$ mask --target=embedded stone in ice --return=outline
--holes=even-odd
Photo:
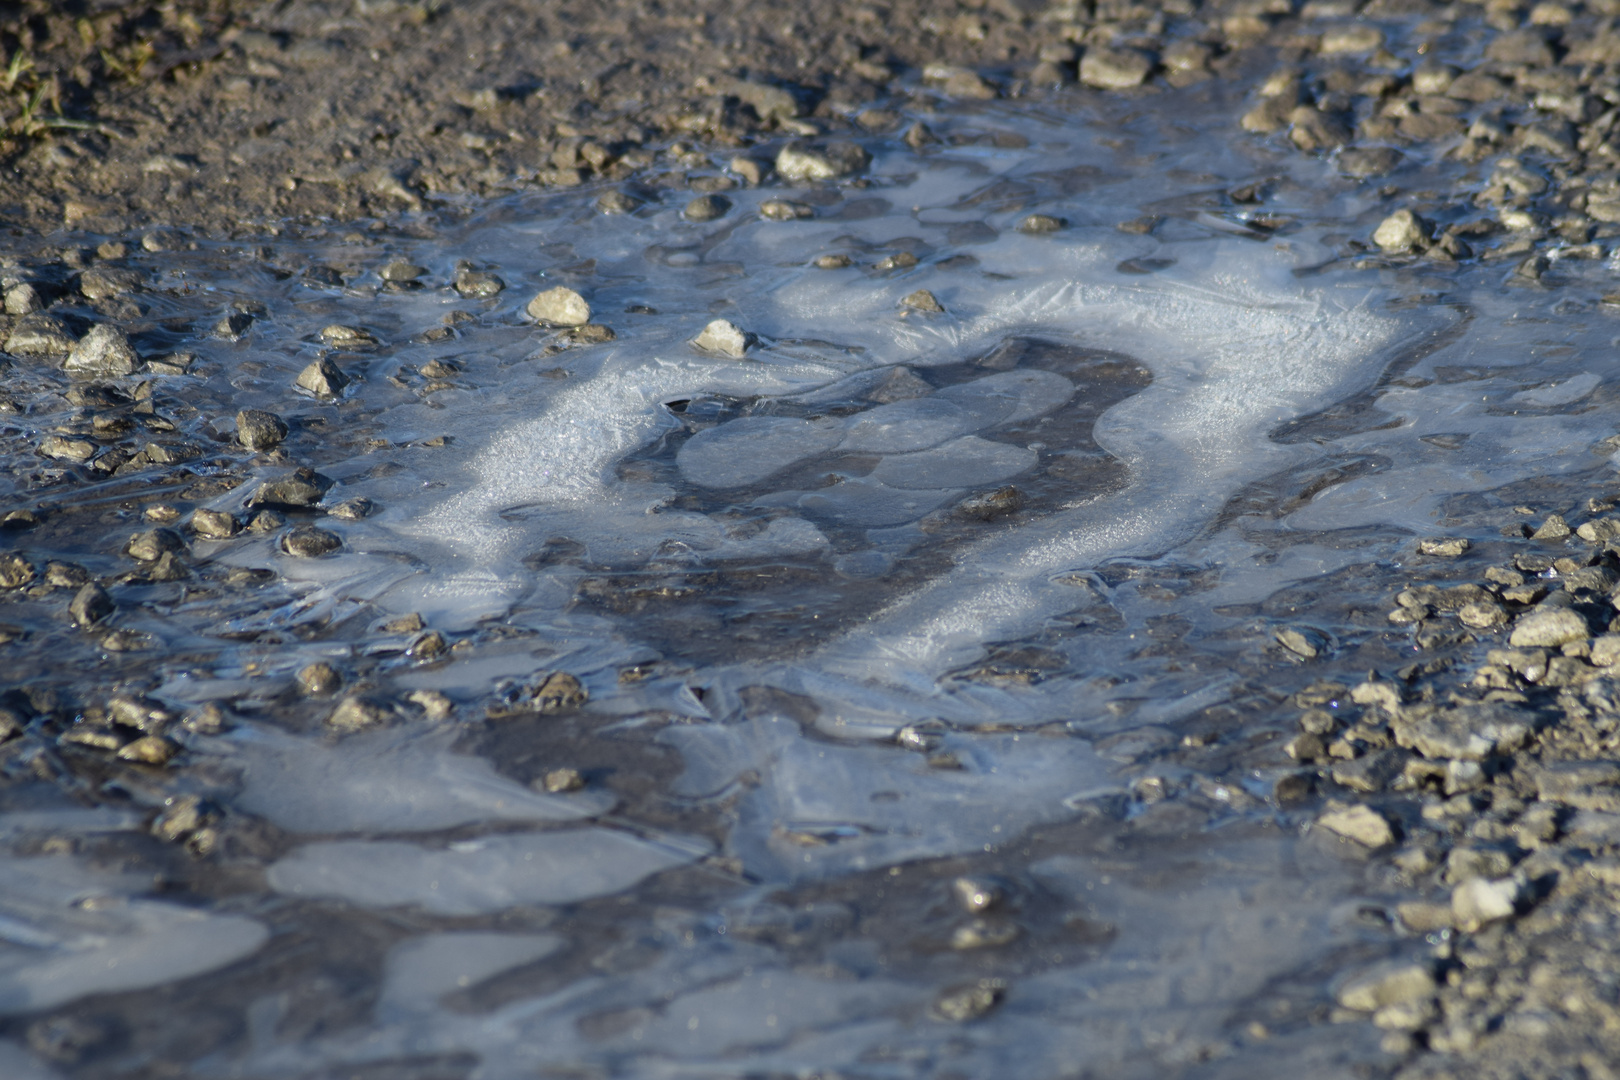
[[[703,487],[722,488],[745,486],[760,482],[797,462],[832,449],[844,436],[844,424],[832,419],[814,421],[783,417],[758,416],[740,418],[700,432],[687,441],[677,455],[677,463],[684,477],[690,482]]]
[[[626,890],[648,876],[690,861],[698,852],[650,842],[609,829],[590,828],[564,831],[492,836],[435,849],[398,841],[340,841],[309,844],[274,864],[267,873],[270,885],[278,891],[296,896],[336,898],[369,908],[414,905],[442,915],[483,915],[522,905],[569,903]]]
[[[870,475],[870,479],[890,487],[912,490],[963,488],[1000,483],[1034,466],[1038,459],[1037,451],[967,435],[927,451],[885,457]]]
[[[256,951],[269,936],[264,926],[251,919],[130,897],[131,893],[153,885],[149,877],[98,872],[67,856],[0,859],[0,972],[0,1015],[17,1015],[49,1009],[90,994],[120,992],[160,985],[222,967]]]
[[[1509,402],[1541,408],[1555,407],[1574,403],[1591,394],[1602,381],[1600,376],[1587,372],[1548,386],[1522,391],[1511,396]]]
[[[949,491],[915,491],[892,488],[867,478],[846,480],[831,487],[807,494],[799,499],[799,507],[812,515],[834,519],[844,524],[867,528],[878,528],[916,520],[950,499],[956,493]]]
[[[526,821],[572,821],[607,810],[608,797],[570,796],[566,798],[538,793],[496,773],[487,760],[450,752],[454,731],[442,730],[423,735],[394,729],[358,735],[334,744],[246,726],[231,735],[233,757],[242,766],[244,786],[236,805],[292,832],[389,832],[426,831],[491,820]]]
[[[501,972],[533,961],[558,950],[565,942],[556,934],[515,934],[469,931],[431,934],[403,942],[390,951],[385,965],[384,982],[376,1010],[385,1018],[391,1013],[422,1013],[432,1011],[442,996],[475,984]]]
[[[1061,375],[1037,369],[1002,372],[942,390],[936,396],[955,404],[979,419],[979,427],[1018,422],[1039,416],[1065,404],[1075,393],[1074,385]]]
[[[881,406],[853,416],[848,420],[848,432],[840,448],[850,451],[884,453],[899,453],[925,449],[974,430],[984,424],[972,413],[937,395],[929,398],[912,399]]]

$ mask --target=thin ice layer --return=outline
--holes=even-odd
[[[538,793],[496,773],[488,760],[449,752],[455,732],[444,728],[423,733],[402,729],[359,734],[336,744],[297,737],[266,728],[242,727],[232,737],[232,760],[242,771],[244,786],[235,801],[243,810],[263,816],[285,830],[302,833],[419,832],[485,821],[574,821],[603,811],[612,800],[590,792],[565,797]]]
[[[267,876],[272,889],[295,896],[334,898],[365,907],[417,906],[442,915],[473,915],[493,913],[520,905],[568,903],[622,891],[651,875],[692,860],[696,852],[646,841],[611,829],[591,828],[555,832],[497,835],[436,849],[406,842],[356,840],[309,844],[272,865]]]
[[[724,488],[753,485],[800,461],[832,449],[844,436],[843,425],[835,420],[810,421],[794,418],[761,416],[740,418],[696,434],[683,445],[677,456],[677,464],[686,480],[703,487]]]
[[[1039,461],[1037,452],[1027,448],[968,436],[919,453],[886,456],[870,475],[870,479],[891,488],[911,490],[943,490],[999,484],[1032,468]]]
[[[49,1009],[91,994],[120,992],[161,985],[222,967],[257,951],[270,935],[256,920],[140,898],[131,894],[152,887],[151,879],[101,872],[69,856],[30,858],[0,857],[0,1015],[21,1015]]]

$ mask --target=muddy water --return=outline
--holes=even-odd
[[[1382,612],[1421,535],[1490,541],[1517,517],[1469,502],[1470,492],[1554,490],[1561,478],[1606,484],[1613,336],[1600,263],[1555,262],[1556,293],[1512,280],[1510,265],[1379,264],[1348,245],[1383,215],[1378,193],[1317,163],[1231,147],[1152,111],[1074,116],[996,110],[928,117],[942,141],[920,152],[878,140],[859,179],[732,190],[719,221],[687,220],[688,189],[650,175],[633,214],[602,215],[588,195],[519,196],[392,227],[302,228],[129,261],[140,286],[52,308],[72,327],[116,321],[154,370],[101,383],[73,382],[47,362],[15,358],[7,378],[5,505],[39,519],[3,536],[41,578],[6,595],[3,664],[22,733],[6,744],[0,991],[9,1075],[289,1077],[1212,1075],[1347,1075],[1384,1059],[1370,1024],[1328,1025],[1328,986],[1344,965],[1429,946],[1394,936],[1378,908],[1396,893],[1343,844],[1300,833],[1277,735],[1287,696],[1316,680],[1415,656]],[[315,470],[320,500],[223,541],[187,531],[199,508],[252,519],[254,492],[301,466]],[[181,755],[161,769],[113,756],[138,732],[97,720],[113,694],[142,695]],[[557,284],[580,290],[612,341],[535,327],[523,305]],[[553,670],[578,677],[590,701],[543,714],[510,706]],[[276,411],[291,428],[279,450],[254,455],[234,442],[240,408]],[[131,534],[161,526],[185,542],[173,575],[121,554]],[[90,576],[105,582],[117,610],[90,631],[72,628],[67,603]],[[690,340],[719,317],[753,336],[743,358],[697,350]],[[295,392],[298,373],[325,356],[352,381],[331,399]],[[287,554],[287,530],[313,523],[342,542],[318,559]],[[1302,621],[1323,654],[1309,664],[1275,645],[1273,631]],[[462,261],[507,283],[484,300],[451,288]],[[347,697],[368,703],[365,730],[336,732],[327,719]],[[84,465],[38,455],[51,434],[93,446]],[[811,210],[799,221],[763,220],[760,203],[786,197]],[[309,695],[294,676],[326,662],[341,686]],[[423,268],[415,284],[387,284],[380,270],[402,260]],[[1031,212],[1065,219],[1055,233],[1020,231]],[[361,328],[372,340],[334,347],[331,325]],[[198,828],[162,827],[193,804]],[[943,311],[905,303],[925,288]]]

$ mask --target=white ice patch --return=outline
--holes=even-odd
[[[835,420],[812,421],[793,418],[761,416],[742,418],[699,432],[684,444],[677,456],[678,467],[688,481],[702,487],[723,488],[753,485],[798,462],[829,450],[838,445],[844,435],[843,425]]]
[[[486,821],[567,822],[604,812],[613,800],[602,792],[560,796],[535,792],[495,772],[488,760],[449,752],[456,732],[444,728],[423,732],[399,729],[360,734],[335,743],[289,735],[272,729],[244,726],[228,738],[229,757],[242,771],[243,789],[235,801],[243,810],[263,816],[281,828],[300,833],[421,832]]]
[[[565,939],[553,934],[505,934],[493,932],[468,931],[439,933],[412,939],[395,946],[388,956],[376,1013],[381,1021],[433,1012],[441,997],[476,984],[500,972],[532,962],[563,947]]]
[[[1539,408],[1549,408],[1572,404],[1590,395],[1602,383],[1602,377],[1589,371],[1552,385],[1523,391],[1513,395],[1509,400],[1513,403]]]
[[[698,851],[646,841],[615,830],[588,828],[553,832],[495,835],[438,849],[396,841],[343,841],[309,844],[270,867],[267,880],[276,891],[303,897],[336,898],[364,907],[380,908],[413,905],[437,914],[459,916],[487,914],[522,905],[568,903],[623,891],[649,876],[690,861]]]
[[[153,880],[95,870],[67,855],[29,858],[0,857],[0,1015],[17,1015],[47,1010],[90,994],[122,992],[160,985],[220,968],[259,950],[269,933],[258,921],[139,898],[131,894],[155,886]]]

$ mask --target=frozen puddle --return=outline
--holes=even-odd
[[[517,195],[450,226],[288,231],[255,251],[213,240],[149,266],[129,308],[59,305],[64,317],[129,322],[143,354],[194,353],[155,376],[87,388],[18,362],[7,498],[45,511],[40,529],[3,535],[39,567],[58,559],[111,584],[116,638],[66,631],[64,587],[12,593],[5,624],[28,732],[13,751],[20,794],[0,812],[0,1008],[28,1042],[0,1042],[0,1073],[50,1077],[33,1024],[82,1018],[130,1068],[220,1078],[861,1075],[1228,1075],[1346,1075],[1378,1054],[1367,1025],[1288,1026],[1336,963],[1396,949],[1359,915],[1368,886],[1341,852],[1279,827],[1278,765],[1217,781],[1153,763],[1202,715],[1237,745],[1296,687],[1257,665],[1279,620],[1278,589],[1409,558],[1413,536],[1485,527],[1453,512],[1464,495],[1606,468],[1613,331],[1597,308],[1501,287],[1500,273],[1355,270],[1339,260],[1346,230],[1383,212],[1378,198],[1295,156],[1272,162],[1133,114],[1096,120],[990,113],[933,117],[946,142],[922,155],[874,141],[871,170],[841,183],[734,190],[719,222],[686,221],[684,182],[647,176],[636,213],[601,215],[585,194]],[[227,728],[170,727],[185,753],[170,770],[125,768],[40,720],[56,692],[75,731],[93,726],[114,686],[182,714],[220,702]],[[314,493],[228,541],[185,531],[199,508],[253,518],[252,493],[306,464]],[[162,520],[181,532],[186,578],[125,576],[128,534]],[[561,285],[581,291],[608,335],[537,328],[523,311],[534,293]],[[590,703],[540,715],[490,711],[551,670],[577,675]],[[153,987],[214,1018],[192,1045],[130,1016]],[[253,455],[235,445],[234,415],[242,407],[276,411],[291,429],[281,448]],[[753,336],[742,358],[698,350],[690,341],[718,317]],[[327,400],[291,391],[298,374],[324,356],[352,382]],[[196,807],[201,829],[179,831],[206,859],[146,833],[177,805]],[[342,548],[320,558],[293,558],[282,544],[300,524],[330,531]],[[42,463],[34,448],[50,433],[89,439],[89,464]],[[500,275],[508,288],[483,299],[453,290],[458,265]],[[786,197],[815,208],[800,221],[765,220],[759,204]],[[215,330],[232,304],[256,315],[240,335]],[[1050,235],[1018,230],[1032,211],[1067,219]],[[381,279],[389,262],[418,265],[416,287]],[[324,662],[336,688],[309,694],[300,681]],[[1264,1047],[1242,1041],[1259,1017],[1282,1033]],[[1264,209],[1227,194],[1263,179]],[[330,729],[339,701],[365,731]],[[1347,616],[1321,638],[1373,632]],[[185,439],[187,471],[158,468]]]

